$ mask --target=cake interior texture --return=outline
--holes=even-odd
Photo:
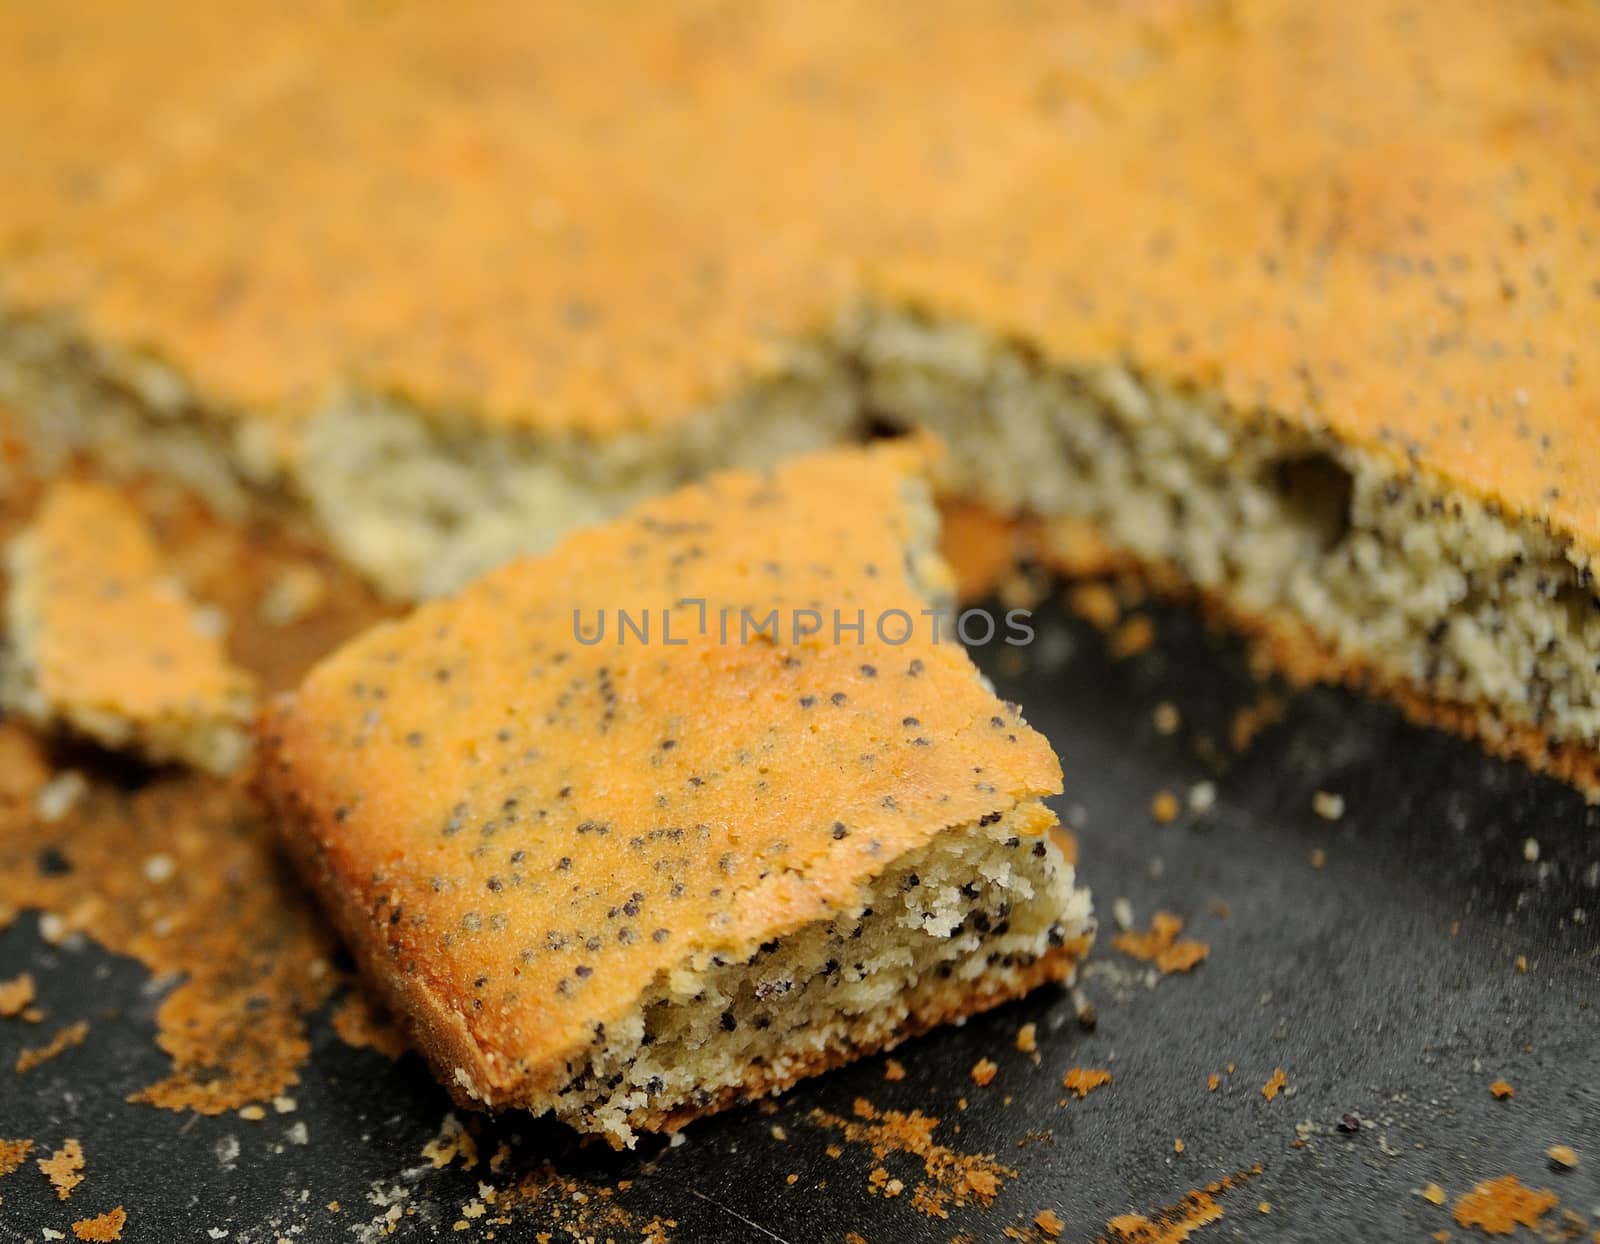
[[[1220,602],[1238,622],[1275,629],[1301,657],[1314,648],[1324,674],[1369,677],[1410,698],[1456,711],[1450,721],[1488,744],[1599,791],[1592,754],[1600,740],[1600,609],[1588,550],[1542,521],[1465,492],[1404,457],[1356,447],[1323,431],[1312,417],[1236,409],[1202,386],[1169,384],[1130,365],[1060,361],[970,323],[881,305],[858,308],[790,351],[783,365],[720,403],[648,435],[542,437],[525,429],[488,429],[386,398],[344,394],[308,419],[300,452],[284,456],[249,441],[252,423],[205,410],[170,372],[69,344],[44,320],[0,334],[0,392],[33,423],[33,440],[62,450],[88,449],[105,463],[174,472],[227,508],[262,501],[309,517],[329,544],[394,597],[441,594],[517,554],[544,550],[569,529],[613,516],[634,502],[724,465],[769,465],[787,455],[890,427],[934,429],[953,449],[945,491],[1007,514],[1087,520],[1119,551]]]
[[[1073,888],[1074,871],[1049,835],[1037,832],[1040,809],[1034,803],[992,824],[952,827],[894,862],[831,920],[818,920],[762,945],[744,963],[702,953],[661,976],[622,1021],[597,1026],[588,1059],[568,1062],[568,1080],[532,1109],[549,1108],[581,1129],[632,1144],[635,1128],[660,1131],[699,1113],[779,1090],[829,1065],[892,1046],[937,1024],[1019,996],[1042,982],[1064,979],[1086,948],[1092,925],[1087,892]]]

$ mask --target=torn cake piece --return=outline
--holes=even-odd
[[[1047,742],[993,695],[937,610],[948,586],[918,449],[905,445],[800,458],[771,474],[735,471],[643,505],[608,525],[572,535],[547,557],[513,562],[465,591],[358,637],[267,710],[259,727],[258,780],[292,851],[440,1079],[461,1104],[552,1112],[578,1129],[630,1146],[636,1129],[667,1130],[1069,976],[1093,936],[1089,902],[1048,831],[1056,819],[1040,800],[1060,789],[1060,768]]]
[[[246,754],[255,693],[253,677],[229,662],[218,618],[192,601],[172,575],[141,515],[117,493],[93,484],[65,480],[49,491],[31,525],[13,540],[7,552],[6,644],[0,669],[0,697],[6,709],[41,728],[76,734],[111,749],[135,751],[153,762],[181,762],[219,775],[233,771]]]

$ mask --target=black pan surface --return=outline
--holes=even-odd
[[[436,1168],[420,1154],[452,1107],[419,1062],[350,1049],[320,1020],[292,1113],[249,1119],[171,1114],[124,1100],[165,1071],[152,1016],[167,984],[91,944],[47,946],[28,912],[0,935],[0,978],[30,969],[53,1017],[92,1017],[96,1039],[16,1078],[9,1066],[39,1028],[0,1020],[0,1136],[83,1140],[87,1180],[63,1203],[30,1162],[0,1182],[0,1240],[36,1240],[119,1203],[127,1209],[125,1240],[434,1240],[641,1239],[652,1230],[677,1241],[977,1241],[1039,1238],[1034,1215],[1052,1209],[1070,1241],[1100,1238],[1119,1214],[1151,1215],[1225,1175],[1260,1169],[1216,1198],[1223,1217],[1195,1231],[1195,1240],[1426,1240],[1438,1230],[1474,1239],[1450,1220],[1453,1201],[1480,1181],[1510,1174],[1560,1197],[1543,1226],[1600,1222],[1600,832],[1579,795],[1338,690],[1284,693],[1285,714],[1241,754],[1229,742],[1236,712],[1261,700],[1240,650],[1183,609],[1155,609],[1159,641],[1140,656],[1113,661],[1099,633],[1052,604],[1040,607],[1033,646],[975,653],[1003,696],[1017,700],[1062,754],[1068,792],[1057,808],[1077,830],[1103,933],[1081,987],[1099,1022],[1086,1032],[1070,997],[1053,990],[901,1048],[905,1079],[887,1082],[881,1056],[796,1088],[768,1111],[744,1109],[691,1126],[678,1146],[649,1142],[627,1156],[577,1144],[560,1128],[513,1117],[483,1122],[477,1169]],[[848,1139],[813,1112],[847,1117],[863,1097],[876,1109],[920,1110],[941,1120],[933,1136],[961,1154],[990,1153],[1014,1171],[991,1206],[949,1206],[942,1220],[912,1205],[923,1162]],[[1161,978],[1109,946],[1119,896],[1142,928],[1159,908],[1177,913],[1212,952],[1192,973]],[[1150,812],[1153,795],[1214,782],[1215,806],[1159,826]],[[562,1178],[514,1209],[484,1199],[548,1158]],[[1111,1069],[1112,1085],[1063,1105],[1062,1073],[1075,1066]],[[1345,813],[1333,822],[1312,810],[1317,790],[1342,795]],[[870,1175],[880,1165],[907,1190],[893,1199],[874,1192]],[[1558,1143],[1578,1150],[1578,1168],[1558,1172],[1544,1155]],[[1177,706],[1181,728],[1163,735],[1152,720],[1159,701]],[[1025,1022],[1038,1024],[1039,1063],[1014,1047]],[[982,1056],[999,1065],[988,1088],[968,1078]],[[1280,1067],[1288,1088],[1270,1102],[1260,1090]],[[1419,1193],[1436,1182],[1449,1199],[1437,1207]],[[510,1154],[497,1172],[486,1161],[504,1141]],[[1514,1099],[1496,1100],[1491,1081],[1513,1084]]]

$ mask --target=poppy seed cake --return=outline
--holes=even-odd
[[[174,579],[141,515],[119,495],[95,484],[68,480],[54,484],[28,527],[13,539],[7,551],[6,646],[0,664],[0,697],[6,708],[39,727],[71,732],[110,748],[134,750],[153,762],[178,761],[221,775],[232,771],[246,755],[255,690],[253,677],[230,662],[215,617],[198,609]]]
[[[31,446],[179,476],[224,504],[296,513],[391,595],[431,595],[713,468],[763,464],[889,424],[937,427],[954,449],[952,488],[1003,513],[1095,526],[1108,545],[1218,602],[1289,670],[1359,681],[1600,795],[1600,615],[1592,565],[1600,546],[1600,473],[1591,469],[1600,410],[1600,111],[1593,106],[1600,18],[1596,5],[1483,0],[970,6],[959,2],[521,6],[503,0],[294,13],[261,0],[219,7],[179,0],[153,21],[136,6],[0,6],[0,167],[17,173],[0,204],[0,394]]]
[[[948,576],[933,547],[938,528],[913,446],[802,457],[772,473],[732,472],[643,505],[608,525],[571,535],[549,556],[510,563],[464,591],[357,638],[262,715],[258,781],[290,848],[443,1083],[462,1104],[548,1112],[617,1144],[748,1099],[1069,975],[1093,935],[1087,897],[1048,831],[1056,820],[1040,799],[1059,790],[1060,769],[1045,740],[993,696],[957,642],[934,629]]]

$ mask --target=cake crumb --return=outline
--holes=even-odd
[[[885,1081],[896,1082],[906,1079],[906,1069],[899,1061],[893,1058],[888,1058],[885,1064],[884,1075]]]
[[[1283,1068],[1278,1067],[1267,1082],[1262,1087],[1261,1092],[1264,1098],[1269,1101],[1273,1101],[1287,1085],[1286,1076]]]
[[[443,1169],[458,1161],[464,1171],[476,1168],[479,1158],[476,1141],[453,1112],[449,1112],[443,1117],[438,1134],[423,1147],[420,1155],[429,1161],[434,1169]]]
[[[1114,659],[1126,659],[1143,653],[1151,647],[1155,639],[1155,627],[1147,615],[1135,614],[1124,621],[1112,635],[1109,646]]]
[[[1560,1201],[1550,1189],[1533,1190],[1524,1186],[1515,1174],[1508,1174],[1495,1179],[1480,1182],[1469,1192],[1458,1198],[1453,1208],[1453,1216],[1458,1226],[1475,1227],[1491,1235],[1510,1235],[1519,1226],[1534,1230],[1539,1228],[1543,1219]]]
[[[1264,695],[1255,703],[1241,708],[1235,713],[1230,726],[1230,743],[1235,753],[1242,753],[1248,750],[1262,730],[1282,720],[1286,712],[1284,702],[1276,696]]]
[[[1112,943],[1114,949],[1133,958],[1152,963],[1165,975],[1190,971],[1209,955],[1209,944],[1196,940],[1177,940],[1184,926],[1182,919],[1166,911],[1158,911],[1153,918],[1149,932],[1126,931],[1114,937]]]
[[[1213,1093],[1218,1090],[1220,1083],[1220,1076],[1216,1073],[1212,1073],[1208,1076],[1207,1083],[1208,1091]]]
[[[1051,1209],[1046,1209],[1041,1211],[1034,1216],[1034,1223],[1045,1235],[1052,1239],[1058,1238],[1063,1232],[1066,1223]]]
[[[110,1211],[97,1216],[76,1221],[72,1225],[73,1234],[81,1241],[87,1241],[93,1244],[113,1244],[121,1239],[123,1229],[128,1221],[125,1209],[120,1205]]]
[[[1540,859],[1540,845],[1535,838],[1530,837],[1524,840],[1522,852],[1525,862],[1534,863]]]
[[[10,1140],[0,1139],[0,1177],[7,1176],[19,1168],[33,1149],[33,1141],[29,1139],[20,1139]]]
[[[1080,1100],[1086,1097],[1091,1092],[1113,1082],[1113,1076],[1110,1070],[1075,1067],[1068,1070],[1063,1079],[1063,1087],[1069,1091],[1075,1093]]]
[[[1316,815],[1327,821],[1339,821],[1345,812],[1345,802],[1342,795],[1325,791],[1319,790],[1313,795],[1312,808]]]
[[[1075,585],[1068,594],[1067,603],[1070,610],[1102,631],[1110,631],[1120,616],[1120,607],[1114,593],[1105,583],[1088,582]]]
[[[981,1087],[987,1087],[996,1077],[998,1070],[998,1065],[985,1056],[972,1066],[969,1074],[974,1083]]]
[[[1180,1155],[1184,1153],[1185,1149],[1185,1142],[1180,1138],[1173,1140],[1173,1149],[1174,1153]]]
[[[18,1074],[23,1074],[59,1055],[68,1049],[81,1045],[86,1038],[89,1028],[88,1022],[80,1020],[57,1031],[50,1041],[42,1047],[26,1048],[19,1052],[14,1068]]]
[[[1270,1202],[1266,1200],[1262,1200],[1258,1204],[1257,1208],[1259,1213],[1266,1215],[1271,1213],[1272,1207]]]
[[[1022,1024],[1018,1031],[1015,1040],[1015,1047],[1019,1052],[1028,1053],[1033,1053],[1037,1051],[1037,1025],[1033,1022]]]
[[[1430,1182],[1420,1190],[1421,1197],[1429,1203],[1437,1206],[1444,1204],[1446,1197],[1446,1192],[1439,1184]]]
[[[1325,867],[1327,859],[1325,850],[1319,847],[1313,849],[1310,856],[1310,861],[1311,865],[1314,870],[1321,870]]]
[[[41,1172],[48,1178],[56,1193],[58,1200],[66,1200],[72,1192],[84,1179],[83,1173],[85,1159],[81,1143],[77,1138],[68,1138],[50,1157],[37,1159],[36,1164]]]
[[[1181,718],[1178,708],[1169,701],[1161,701],[1155,707],[1152,715],[1154,727],[1159,734],[1165,736],[1172,736],[1179,730],[1181,723]]]
[[[1564,1170],[1571,1170],[1576,1168],[1580,1161],[1579,1156],[1575,1149],[1568,1145],[1558,1144],[1549,1147],[1546,1151],[1546,1156],[1555,1167]]]
[[[0,1017],[11,1018],[20,1015],[34,1002],[36,995],[35,981],[30,973],[24,972],[17,976],[6,980],[0,980]]]
[[[992,1154],[961,1154],[936,1141],[933,1135],[940,1121],[917,1111],[878,1110],[866,1099],[856,1099],[851,1120],[813,1109],[809,1117],[813,1123],[841,1130],[851,1143],[865,1143],[880,1161],[891,1152],[907,1154],[922,1160],[925,1178],[912,1193],[911,1206],[929,1217],[946,1218],[950,1203],[960,1208],[972,1202],[987,1207],[993,1203],[1004,1180],[1016,1178],[1016,1170],[998,1163]],[[891,1184],[885,1171],[884,1190]]]
[[[1526,974],[1528,971],[1528,961],[1526,955],[1520,953],[1515,960],[1515,967],[1519,974]]]
[[[1498,1079],[1490,1084],[1489,1088],[1492,1095],[1498,1100],[1508,1100],[1514,1097],[1516,1091],[1513,1085],[1503,1079]]]
[[[1152,798],[1151,813],[1156,822],[1163,825],[1172,823],[1178,816],[1180,812],[1180,804],[1177,798],[1171,791],[1163,789]]]

